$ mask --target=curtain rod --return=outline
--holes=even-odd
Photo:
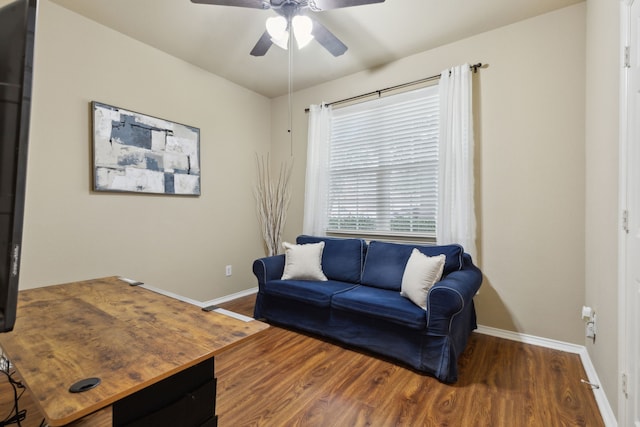
[[[440,79],[440,74],[432,76],[409,82],[381,89],[366,93],[343,99],[323,104],[327,106],[341,104],[376,95],[380,96],[382,93],[399,89]],[[482,63],[478,63],[470,65],[470,69],[472,69],[474,73],[477,73],[478,69],[484,66]],[[305,108],[305,113],[309,113],[309,108]]]

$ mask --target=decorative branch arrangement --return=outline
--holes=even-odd
[[[273,256],[281,252],[282,235],[284,228],[288,208],[290,200],[290,180],[292,169],[292,163],[286,162],[281,165],[277,176],[272,176],[269,155],[260,157],[256,155],[256,159],[258,175],[258,181],[254,192],[256,197],[258,218],[260,225],[268,256]]]

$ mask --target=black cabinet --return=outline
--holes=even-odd
[[[114,403],[113,408],[113,427],[137,427],[160,426],[187,427],[217,427],[217,417],[215,413],[216,387],[216,379],[214,375],[214,361],[213,357],[137,392]]]

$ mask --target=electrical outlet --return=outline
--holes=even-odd
[[[595,344],[596,330],[596,316],[595,312],[591,307],[583,306],[582,309],[582,317],[585,322],[585,333],[586,337],[593,339]]]
[[[588,322],[586,325],[586,337],[590,338],[594,338],[595,336],[595,326],[593,322]]]
[[[586,323],[586,335],[588,338],[592,338],[595,343],[595,339],[597,331],[596,322],[597,318],[595,314],[595,313],[591,316],[591,320]]]
[[[225,275],[228,277],[232,275],[232,265],[227,265],[225,268]]]

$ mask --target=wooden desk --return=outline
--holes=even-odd
[[[103,419],[111,417],[111,406],[124,398],[208,360],[228,348],[265,329],[269,326],[256,320],[247,322],[214,312],[204,312],[198,307],[139,287],[131,286],[115,277],[105,278],[19,291],[17,318],[14,331],[0,335],[0,345],[12,362],[50,426],[61,426],[80,420],[74,425],[86,425],[81,418],[98,411],[95,416]],[[69,387],[77,381],[88,377],[98,377],[102,381],[96,388],[79,393],[69,393]]]

